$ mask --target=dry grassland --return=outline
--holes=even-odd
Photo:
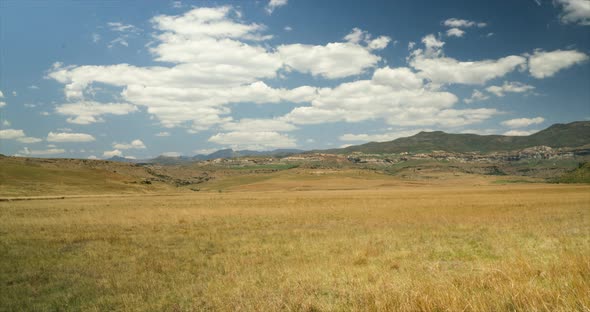
[[[519,184],[515,185],[390,187],[376,190],[217,192],[159,196],[106,197],[0,202],[0,310],[7,311],[334,311],[590,311],[590,186]]]

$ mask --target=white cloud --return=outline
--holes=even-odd
[[[129,46],[128,40],[122,37],[118,37],[109,42],[108,48],[112,48],[116,45],[119,45],[127,47]]]
[[[141,140],[137,139],[129,143],[113,143],[113,148],[118,149],[145,149],[146,147],[144,143]]]
[[[128,39],[132,36],[137,34],[142,30],[137,27],[133,25],[129,24],[124,24],[120,22],[108,22],[107,25],[111,31],[119,33],[118,37],[110,41],[108,48],[112,48],[116,45],[126,46],[125,47],[129,46]],[[96,44],[100,39],[100,36],[97,38],[93,36],[93,40]]]
[[[504,133],[503,134],[503,135],[510,136],[526,136],[530,135],[539,131],[540,130],[511,130]]]
[[[237,122],[229,122],[222,125],[221,127],[223,130],[235,132],[248,132],[254,130],[257,132],[270,132],[279,131],[283,132],[288,131],[292,131],[298,128],[292,124],[280,119],[242,119]]]
[[[489,96],[478,90],[474,90],[470,98],[468,98],[464,99],[464,102],[468,104],[478,101],[483,101],[489,99]]]
[[[484,84],[488,81],[495,78],[501,77],[513,71],[518,67],[526,64],[526,58],[519,56],[509,56],[494,60],[469,61],[464,62],[448,57],[442,57],[430,58],[419,54],[410,60],[410,65],[414,68],[419,71],[419,75],[431,81],[436,84],[450,84],[454,83],[463,84]]]
[[[324,78],[343,78],[361,74],[377,66],[381,58],[374,52],[385,48],[391,41],[390,37],[382,36],[374,38],[366,31],[354,29],[343,42],[334,42],[321,45],[288,44],[273,48],[268,41],[272,36],[265,34],[266,29],[264,25],[244,21],[240,12],[230,6],[213,8],[196,8],[179,15],[158,15],[151,19],[155,40],[149,49],[157,66],[141,67],[124,64],[105,66],[66,66],[56,63],[47,76],[63,84],[66,97],[72,101],[94,96],[90,89],[97,83],[120,88],[122,101],[130,104],[118,114],[126,114],[142,107],[165,128],[184,127],[192,133],[215,127],[233,133],[244,132],[240,121],[234,121],[231,115],[232,104],[243,103],[269,104],[285,101],[311,104],[295,108],[280,120],[281,126],[271,119],[262,119],[264,133],[278,133],[295,125],[338,121],[355,122],[382,118],[388,124],[419,126],[477,123],[499,112],[492,109],[466,110],[453,109],[458,97],[448,92],[437,90],[437,85],[449,83],[481,84],[489,80],[506,74],[525,61],[521,57],[513,56],[498,60],[487,60],[476,62],[463,62],[442,56],[444,42],[432,34],[422,39],[426,51],[414,50],[409,62],[413,68],[385,68],[376,70],[372,79],[356,81],[331,88],[318,88],[307,86],[291,89],[274,88],[263,82],[293,70]],[[101,121],[103,116],[114,111],[98,109],[108,104],[81,100],[77,102],[59,105],[56,111],[67,116],[69,122],[85,124]],[[80,103],[93,103],[86,109]],[[125,27],[123,23],[112,27]]]
[[[20,137],[24,137],[25,135],[23,130],[11,129],[6,129],[4,130],[0,130],[0,139],[16,139]]]
[[[373,75],[372,82],[379,85],[389,86],[394,90],[414,89],[418,89],[422,88],[423,84],[423,79],[419,77],[413,72],[408,68],[404,67],[392,69],[388,67],[376,69]]]
[[[246,132],[237,132],[219,133],[209,138],[209,142],[211,142],[223,145],[228,145],[235,149],[242,149],[261,150],[277,148],[289,148],[296,147],[296,143],[295,139],[277,132],[269,131],[259,131],[253,130]]]
[[[501,124],[510,128],[523,128],[532,125],[544,123],[545,119],[541,117],[536,117],[534,118],[520,118],[503,121]]]
[[[196,154],[205,155],[207,155],[215,152],[219,149],[212,148],[208,148],[210,149],[201,149],[192,151]]]
[[[34,85],[30,85],[28,88],[32,90],[37,90],[40,88],[38,86]]]
[[[173,1],[172,3],[172,7],[175,8],[179,8],[183,7],[183,5],[181,1]]]
[[[371,53],[371,49],[354,42],[333,42],[324,46],[319,45],[292,44],[279,46],[277,50],[287,67],[297,71],[331,79],[342,78],[363,73],[366,70],[375,66],[382,58]]]
[[[298,44],[280,45],[277,50],[287,68],[314,75],[332,79],[337,78],[342,78],[363,73],[367,69],[375,66],[381,58],[371,53],[371,51],[384,49],[392,39],[386,36],[381,36],[373,39],[369,33],[358,28],[354,28],[351,32],[343,38],[347,42],[335,42],[324,45],[312,45]]]
[[[2,126],[6,127],[10,127],[11,125],[10,121],[8,120],[2,120]]]
[[[0,98],[4,98],[4,95],[2,91],[0,89]]]
[[[98,157],[94,155],[91,155],[87,157],[87,159],[94,160],[98,159]]]
[[[162,132],[160,132],[155,135],[155,136],[162,137],[166,137],[170,136],[170,132],[164,131]]]
[[[539,79],[550,77],[554,75],[559,71],[580,63],[587,61],[590,58],[585,53],[574,50],[557,50],[549,52],[545,52],[537,49],[529,58],[529,71],[532,76]]]
[[[22,154],[27,156],[29,155],[33,156],[38,155],[51,155],[62,154],[66,152],[64,149],[55,148],[51,148],[43,150],[31,150],[26,147],[22,150],[17,153]]]
[[[25,135],[24,131],[19,129],[3,129],[5,130],[0,130],[0,139],[9,140],[14,140],[19,141],[19,142],[28,144],[31,143],[37,143],[42,141],[42,139],[33,137],[29,137]]]
[[[111,158],[115,156],[122,157],[123,153],[119,150],[116,149],[112,151],[107,151],[103,152],[103,158]]]
[[[289,32],[293,30],[293,28],[292,27],[287,25],[287,26],[284,27],[284,30]]]
[[[12,96],[16,96],[15,97],[17,96],[17,92],[16,91],[12,91]]]
[[[266,7],[265,9],[268,14],[272,14],[275,9],[279,7],[283,6],[287,4],[288,0],[269,0],[269,2]]]
[[[18,138],[17,141],[28,144],[33,143],[37,143],[42,141],[42,139],[33,137],[20,137],[22,138]]]
[[[460,131],[460,133],[469,134],[487,135],[491,135],[499,133],[497,129],[464,129]]]
[[[590,0],[555,0],[555,4],[561,5],[562,9],[560,16],[560,20],[564,23],[577,23],[581,25],[590,25]]]
[[[408,44],[408,50],[411,50],[415,47],[416,43],[412,41],[411,40]]]
[[[84,125],[104,121],[100,116],[108,114],[117,115],[125,115],[138,110],[134,105],[126,103],[100,103],[92,101],[80,101],[80,102],[61,104],[56,106],[56,112],[61,115],[72,116],[72,117],[67,118],[67,122],[75,124],[80,124]]]
[[[92,39],[93,43],[98,43],[101,39],[101,35],[96,33],[93,33],[92,35]]]
[[[161,154],[162,156],[169,157],[178,157],[182,156],[182,154],[178,152],[165,152]]]
[[[477,22],[468,20],[453,18],[449,18],[443,22],[444,25],[448,27],[459,28],[467,28],[476,26],[477,27],[481,28],[487,26],[487,24],[482,22]]]
[[[110,30],[118,32],[129,33],[136,33],[140,31],[140,29],[133,25],[129,24],[124,24],[120,22],[108,22],[107,25],[108,26]]]
[[[280,94],[289,92],[276,91],[259,80],[265,78],[275,78],[279,69],[284,65],[280,56],[269,48],[250,43],[265,40],[271,38],[262,34],[265,29],[264,25],[243,23],[239,17],[239,12],[228,6],[214,8],[196,8],[177,16],[159,15],[151,19],[156,31],[156,45],[149,48],[155,60],[174,64],[170,66],[137,67],[125,64],[106,66],[81,66],[65,67],[57,63],[47,76],[64,84],[66,96],[70,99],[83,98],[89,87],[94,83],[102,83],[122,88],[121,96],[130,103],[147,107],[147,112],[157,117],[165,127],[181,126],[184,122],[193,123],[190,127],[201,129],[226,121],[227,117],[221,116],[231,113],[226,104],[253,100],[257,103],[281,101]],[[77,122],[91,123],[98,119],[95,115],[90,116],[79,118]]]
[[[535,87],[518,82],[512,82],[504,81],[503,86],[490,86],[486,88],[486,92],[487,91],[499,97],[503,97],[507,93],[522,93],[530,91],[535,89]]]
[[[377,134],[346,134],[342,135],[339,139],[343,141],[364,142],[380,142],[391,141],[403,137],[408,137],[416,134],[421,131],[433,131],[429,129],[413,129],[411,130],[400,130],[393,132],[389,133]]]
[[[422,38],[421,42],[424,44],[425,48],[424,54],[428,57],[437,57],[441,55],[442,53],[442,47],[444,46],[445,42],[442,41],[437,38],[432,34],[429,34]],[[418,52],[416,53],[420,53],[422,52]]]
[[[463,37],[463,36],[465,33],[466,32],[458,28],[451,28],[446,31],[447,36],[452,37],[452,36],[457,37]]]
[[[49,132],[47,137],[47,141],[50,142],[88,142],[95,141],[95,139],[92,135],[83,133],[64,133],[66,132],[59,133]]]
[[[387,124],[402,126],[429,126],[433,125],[450,126],[459,126],[480,122],[498,113],[495,109],[472,109],[460,110],[451,108],[457,101],[457,97],[448,92],[430,90],[421,86],[421,82],[409,68],[383,68],[375,72],[372,80],[361,80],[342,84],[332,89],[328,88],[320,89],[311,106],[297,107],[285,116],[284,120],[297,124],[315,124],[344,121],[349,122],[359,122],[369,120],[384,120]]]
[[[6,107],[6,102],[2,101],[0,101],[0,108],[4,107],[5,105]]]

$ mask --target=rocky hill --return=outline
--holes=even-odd
[[[537,146],[547,146],[552,148],[573,147],[578,147],[590,144],[590,121],[582,121],[565,124],[555,124],[546,129],[528,136],[481,135],[473,134],[451,134],[440,131],[428,132],[421,132],[413,136],[386,142],[371,142],[366,144],[339,149],[324,150],[323,153],[348,154],[355,152],[360,152],[368,154],[385,154],[409,152],[414,153],[423,153],[437,151],[455,152],[459,153],[474,152],[485,153],[516,150]]]

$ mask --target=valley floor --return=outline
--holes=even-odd
[[[590,300],[590,185],[466,183],[411,184],[369,185],[369,189],[325,189],[290,191],[275,187],[266,179],[252,191],[248,185],[224,192],[196,192],[155,196],[136,195],[79,197],[50,200],[0,201],[0,311],[56,310],[87,311],[117,310],[122,311],[279,311],[432,311],[589,311]]]

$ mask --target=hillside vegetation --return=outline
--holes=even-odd
[[[571,172],[565,174],[556,180],[557,182],[564,183],[590,183],[590,161],[585,163],[581,164],[578,168]]]
[[[25,196],[48,195],[79,194],[124,193],[146,192],[159,191],[170,189],[168,185],[164,183],[141,184],[142,180],[153,176],[146,169],[132,164],[92,160],[68,159],[47,159],[0,157],[0,196]]]
[[[514,150],[543,145],[554,148],[567,147],[577,147],[590,144],[590,121],[581,121],[567,124],[556,124],[546,129],[528,136],[479,135],[475,134],[451,134],[440,131],[428,132],[421,132],[411,137],[401,138],[387,142],[373,142],[361,145],[338,149],[326,150],[325,153],[333,153],[346,154],[354,152],[360,152],[373,154],[413,152],[415,153],[428,152],[440,150],[450,152],[479,152],[483,153]]]

